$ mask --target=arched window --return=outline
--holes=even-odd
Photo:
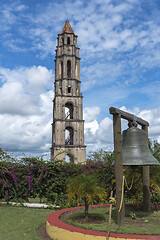
[[[59,94],[62,94],[62,86],[60,86],[59,89]]]
[[[67,44],[70,45],[70,37],[67,37]]]
[[[68,85],[67,88],[67,93],[69,93],[69,94],[73,92],[71,91],[72,89],[70,85]]]
[[[68,60],[67,63],[67,77],[70,78],[71,78],[71,61]]]
[[[77,86],[76,90],[76,94],[78,97],[79,93],[79,90]]]
[[[63,77],[63,62],[59,62],[59,78],[62,79]]]
[[[69,102],[65,104],[65,119],[73,119],[73,104]]]
[[[70,162],[74,163],[74,156],[71,154],[67,153],[65,157],[65,161],[69,163]]]
[[[78,62],[76,61],[75,70],[75,74],[77,80],[78,77]]]
[[[55,144],[55,128],[53,128],[53,132],[52,139],[53,144]]]
[[[61,40],[61,44],[63,47],[64,43],[64,38],[62,36]]]
[[[74,135],[73,128],[71,127],[66,127],[65,130],[65,145],[73,145],[73,133]]]
[[[61,69],[60,78],[63,78],[63,62],[61,62]]]

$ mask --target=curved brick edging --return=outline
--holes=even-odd
[[[106,232],[94,231],[77,227],[69,225],[65,223],[64,223],[59,219],[62,214],[72,211],[84,208],[84,206],[82,207],[77,207],[59,210],[47,216],[46,225],[46,230],[47,234],[51,239],[60,240],[72,240],[70,239],[79,240],[106,240]],[[160,240],[160,235],[144,235],[130,234],[126,234],[110,233],[110,235],[109,239],[112,240],[123,240],[121,239],[136,240],[149,240],[147,239],[154,240]],[[93,205],[89,207],[99,207],[104,205]]]

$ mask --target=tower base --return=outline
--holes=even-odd
[[[67,155],[70,159],[70,162],[75,163],[86,163],[86,146],[78,146],[76,147],[71,145],[67,145],[65,146],[55,146],[51,148],[51,161],[55,161],[60,160],[65,161]]]

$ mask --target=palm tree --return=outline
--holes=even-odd
[[[86,221],[88,218],[88,214],[89,204],[93,204],[94,200],[97,199],[103,201],[104,203],[107,197],[107,193],[106,193],[104,188],[100,187],[95,177],[91,175],[80,174],[78,175],[68,179],[66,187],[68,198],[69,202],[74,199],[76,199],[78,204],[81,200],[84,200],[85,206],[85,217]]]

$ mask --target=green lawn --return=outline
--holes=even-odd
[[[111,228],[111,232],[119,233],[138,234],[151,234],[160,235],[160,211],[158,212],[152,212],[151,214],[145,213],[142,211],[135,211],[131,209],[126,207],[126,212],[125,223],[121,226],[119,228],[115,222],[115,210],[113,207],[112,217]],[[76,226],[98,231],[103,231],[107,232],[108,228],[108,213],[109,209],[108,207],[106,208],[99,208],[89,209],[89,214],[92,219],[96,219],[96,224],[95,222],[94,224],[92,220],[88,220],[91,222],[87,223],[83,220],[84,216],[84,209],[83,211],[79,211],[74,213],[69,216],[67,222]],[[99,219],[98,218],[102,220],[100,223],[97,219]]]
[[[41,240],[38,236],[36,231],[38,227],[44,224],[48,215],[55,211],[48,209],[41,209],[22,207],[14,207],[6,205],[0,205],[0,240]],[[138,211],[133,215],[132,209],[126,209],[126,213],[127,217],[124,226],[118,227],[115,223],[115,209],[113,209],[111,229],[112,232],[126,233],[149,234],[155,234],[160,235],[160,211],[149,214],[143,213],[142,211]],[[99,223],[93,224],[79,223],[75,221],[75,218],[84,216],[83,212],[78,212],[71,215],[69,222],[75,225],[89,229],[103,231],[107,231],[108,225],[108,208],[96,208],[88,210],[94,219],[98,215],[102,217],[99,217],[103,220],[101,224]],[[136,219],[131,219],[134,217]]]
[[[0,205],[0,240],[40,240],[36,232],[37,228],[44,224],[46,220],[46,218],[50,213],[54,212],[54,210],[48,209],[41,209],[22,207],[14,207],[6,205]]]

